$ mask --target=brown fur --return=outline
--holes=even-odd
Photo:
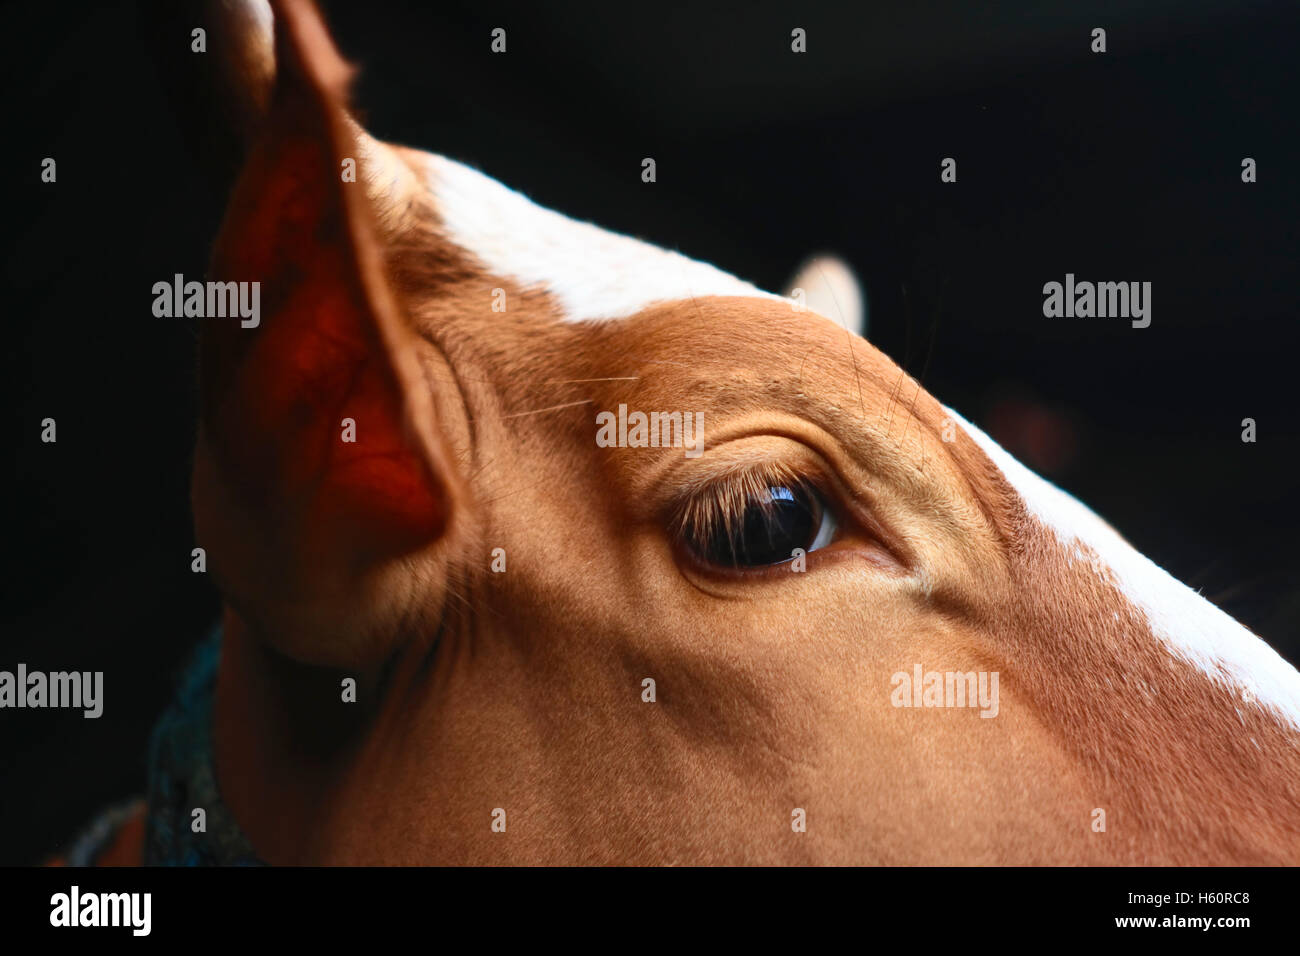
[[[487,271],[442,234],[435,197],[418,184],[410,151],[346,138],[338,92],[327,92],[288,140],[270,134],[255,148],[241,193],[258,221],[277,222],[277,172],[305,141],[332,171],[340,149],[365,149],[367,212],[354,194],[293,188],[334,231],[298,232],[292,248],[265,244],[262,268],[283,276],[282,303],[343,282],[349,362],[380,370],[386,398],[367,405],[392,467],[349,487],[323,513],[307,489],[333,480],[328,456],[296,476],[302,457],[278,455],[284,421],[257,411],[297,365],[276,330],[310,324],[312,313],[285,306],[255,337],[204,356],[210,391],[194,479],[197,525],[229,604],[217,702],[217,765],[224,796],[260,854],[275,863],[1295,863],[1300,857],[1297,733],[1169,655],[1113,584],[1067,554],[967,435],[943,442],[944,409],[877,349],[822,319],[767,300],[713,297],[665,303],[618,322],[566,324],[552,298]],[[833,489],[843,528],[834,546],[808,555],[808,573],[715,574],[682,557],[673,523],[736,468],[763,466],[821,478]],[[890,706],[890,675],[920,662],[928,669],[999,671],[1002,701],[996,720],[965,709],[914,710]],[[707,453],[692,461],[678,448],[597,448],[594,415],[622,403],[636,409],[704,411]],[[361,506],[390,480],[431,502],[418,534],[403,538]],[[277,4],[306,76],[332,61],[306,4]],[[292,406],[325,435],[356,397],[343,382],[325,402]],[[247,258],[248,219],[231,216],[213,270]],[[416,387],[435,435],[403,427]],[[361,705],[338,704],[341,674],[361,676]],[[268,449],[239,467],[248,433]],[[490,549],[505,548],[508,572],[489,573]],[[791,832],[792,809],[807,810],[808,832]],[[658,702],[641,702],[643,678],[657,681]],[[494,288],[506,289],[508,312],[490,311]],[[489,829],[494,808],[507,810],[507,832]],[[1096,807],[1108,812],[1105,833],[1090,829]],[[341,508],[349,522],[318,521]]]

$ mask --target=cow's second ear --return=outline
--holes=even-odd
[[[264,124],[233,194],[212,260],[209,281],[240,283],[240,314],[203,317],[200,368],[201,421],[193,487],[197,531],[224,597],[252,628],[292,657],[312,663],[349,666],[389,650],[390,634],[410,613],[394,591],[415,591],[391,576],[413,566],[412,554],[437,549],[465,500],[426,374],[430,348],[418,339],[387,277],[381,201],[400,187],[401,167],[382,168],[393,156],[357,128],[344,109],[349,73],[310,2],[274,2],[276,78]]]
[[[865,298],[861,285],[850,267],[841,259],[832,255],[816,255],[805,261],[788,284],[784,295],[800,299],[805,307],[829,319],[854,334],[867,338],[867,314]]]

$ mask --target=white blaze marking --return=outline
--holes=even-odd
[[[782,300],[712,266],[628,237],[571,219],[541,206],[483,174],[439,155],[429,155],[427,181],[436,199],[449,239],[476,258],[493,274],[512,278],[525,287],[542,287],[560,302],[567,321],[622,318],[637,313],[651,303],[712,295],[750,296]]]
[[[1055,532],[1064,547],[1076,541],[1092,549],[1111,569],[1118,587],[1129,601],[1143,612],[1153,633],[1176,656],[1188,662],[1241,698],[1250,698],[1273,709],[1300,730],[1300,674],[1267,643],[1130,546],[1113,529],[1079,501],[1030,471],[982,431],[951,410],[946,409],[995,463],[1020,494],[1030,512]]]

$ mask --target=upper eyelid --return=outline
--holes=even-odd
[[[675,548],[690,554],[683,521],[688,508],[726,483],[746,474],[779,474],[815,488],[836,523],[836,539],[861,539],[863,544],[883,555],[899,572],[910,573],[919,558],[907,535],[901,533],[887,512],[880,511],[879,490],[868,475],[852,469],[847,477],[842,469],[837,448],[829,455],[818,446],[822,443],[788,431],[764,431],[732,436],[714,446],[700,459],[676,462],[686,470],[677,472],[674,488],[656,503],[657,523],[668,532]],[[780,440],[781,449],[769,448],[752,455],[734,447],[752,440]],[[738,572],[747,576],[760,576],[765,569],[753,568]]]
[[[819,469],[797,468],[783,462],[772,461],[746,464],[720,476],[712,475],[686,494],[677,507],[671,527],[675,536],[684,542],[688,535],[691,518],[738,519],[743,516],[736,511],[726,512],[729,504],[725,497],[735,494],[731,501],[748,503],[751,497],[748,493],[760,488],[780,486],[806,487],[822,498],[822,505],[831,512],[837,523],[842,525],[846,511],[834,486]]]
[[[834,488],[840,483],[828,477],[829,467],[818,453],[803,445],[795,460],[795,455],[766,456],[747,459],[739,458],[724,466],[703,470],[687,478],[673,496],[677,506],[691,498],[737,485],[748,480],[755,483],[758,479],[775,484],[799,484],[810,485],[827,495],[836,495]]]
[[[673,479],[659,478],[655,485],[642,490],[657,497],[650,520],[667,531],[677,544],[683,543],[684,519],[691,508],[698,509],[720,490],[748,475],[758,475],[806,484],[816,490],[844,533],[867,533],[889,547],[898,539],[874,515],[874,495],[857,480],[849,480],[837,463],[839,456],[821,448],[823,433],[799,434],[789,430],[757,430],[729,434],[697,459],[672,458]]]

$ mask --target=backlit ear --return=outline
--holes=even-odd
[[[264,123],[232,196],[211,263],[211,279],[248,283],[261,313],[247,319],[205,317],[201,337],[201,433],[194,478],[196,524],[225,597],[265,638],[296,658],[322,664],[352,663],[382,653],[388,642],[382,608],[385,572],[444,537],[463,495],[435,410],[433,393],[420,356],[430,351],[413,332],[386,275],[384,243],[392,209],[400,208],[410,175],[385,147],[366,136],[345,113],[345,95],[351,71],[335,49],[313,5],[305,0],[274,2],[276,77]]]
[[[851,269],[839,258],[828,255],[820,255],[811,258],[803,264],[788,285],[785,295],[790,297],[801,288],[803,304],[810,310],[830,319],[855,334],[866,337],[867,331],[865,300],[859,283]]]

